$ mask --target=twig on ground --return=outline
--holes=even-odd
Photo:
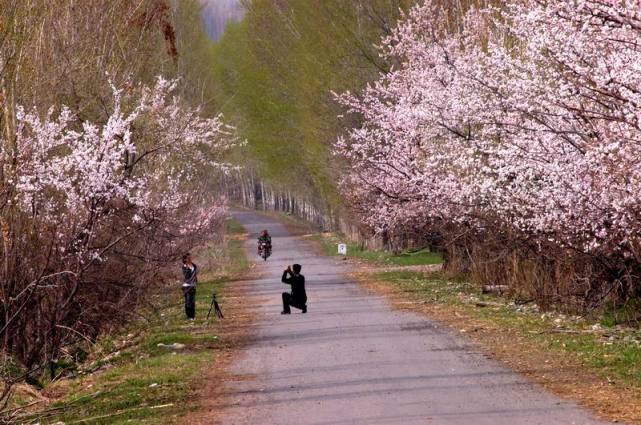
[[[115,412],[114,413],[86,418],[79,420],[68,422],[68,424],[74,424],[85,423],[98,420],[120,415],[131,412],[136,411],[147,409],[158,409],[170,407],[174,406],[174,403],[170,403],[168,404],[152,406],[146,406],[128,409]]]

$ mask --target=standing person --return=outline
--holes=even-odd
[[[195,307],[196,289],[198,268],[196,264],[193,263],[190,253],[186,253],[183,257],[183,262],[182,269],[184,280],[182,287],[185,299],[185,312],[188,320],[194,320],[195,316]]]
[[[303,314],[307,312],[307,305],[306,307],[307,298],[305,288],[305,280],[304,276],[300,274],[301,268],[302,268],[300,264],[294,264],[292,269],[289,265],[283,273],[282,278],[282,282],[291,286],[291,293],[286,292],[282,293],[283,309],[282,314],[291,314],[290,306],[301,309]]]

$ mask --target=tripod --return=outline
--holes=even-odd
[[[215,316],[223,320],[224,316],[216,299],[216,295],[215,292],[212,296],[212,301],[207,315],[207,319],[208,321],[213,308],[214,310]]]

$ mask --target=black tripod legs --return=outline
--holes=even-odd
[[[216,295],[215,292],[212,296],[212,300],[207,316],[207,320],[209,320],[212,310],[213,308],[215,316],[219,318],[219,319],[223,319],[225,317],[224,316],[216,299]]]

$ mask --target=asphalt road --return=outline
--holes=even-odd
[[[286,228],[274,220],[249,212],[234,212],[235,216],[250,233],[246,248],[264,277],[251,283],[250,288],[259,299],[257,331],[253,340],[232,367],[233,381],[229,383],[229,403],[222,417],[223,424],[332,425],[363,424],[543,424],[601,424],[590,413],[549,393],[476,351],[469,342],[438,324],[412,313],[394,311],[384,299],[367,293],[345,277],[346,267],[334,258],[317,255],[305,240],[289,234]],[[288,287],[280,282],[282,269],[295,262],[302,264],[309,301],[307,315],[294,308],[291,316],[281,316],[281,293]],[[265,263],[256,254],[255,236],[264,228],[269,229],[273,239],[273,256]]]

